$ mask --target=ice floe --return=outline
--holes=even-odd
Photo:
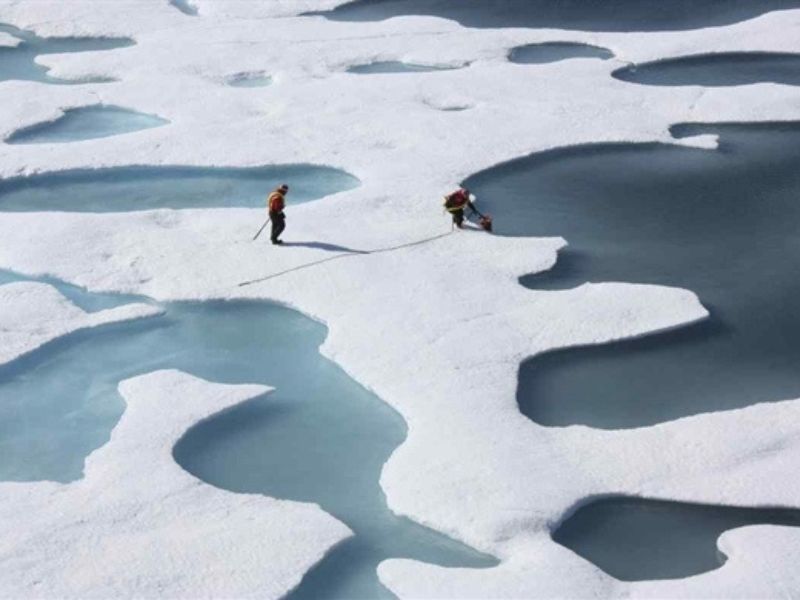
[[[109,443],[88,457],[85,479],[66,485],[46,482],[31,484],[0,483],[0,554],[5,564],[0,580],[0,595],[75,598],[100,597],[244,597],[279,598],[298,584],[305,571],[322,557],[328,549],[349,536],[349,529],[314,505],[276,500],[260,495],[236,494],[212,487],[187,474],[172,459],[172,446],[191,424],[270,390],[262,386],[213,384],[177,371],[161,371],[121,382],[120,388],[128,406]]]
[[[0,48],[15,48],[21,43],[20,39],[6,32],[0,32]]]
[[[0,286],[0,335],[2,339],[0,346],[0,365],[22,356],[51,341],[75,331],[107,324],[152,316],[159,313],[160,309],[156,306],[145,304],[129,304],[97,312],[87,313],[73,304],[50,285],[34,282],[14,282]]]
[[[48,56],[42,60],[60,78],[102,73],[118,82],[69,86],[44,94],[35,82],[5,82],[0,134],[56,117],[62,110],[102,101],[170,119],[171,126],[70,145],[0,147],[0,176],[7,177],[73,169],[134,165],[248,166],[308,162],[343,169],[361,179],[361,187],[290,209],[286,239],[302,245],[277,249],[251,239],[264,217],[261,209],[155,210],[124,214],[0,214],[0,266],[28,273],[48,272],[91,289],[145,293],[157,299],[266,298],[282,302],[326,322],[330,332],[322,351],[400,412],[409,424],[408,438],[386,463],[381,481],[390,509],[501,558],[500,566],[486,570],[450,569],[395,559],[380,565],[381,581],[402,597],[773,596],[796,591],[797,531],[759,526],[725,533],[719,543],[730,560],[717,571],[674,582],[622,584],[551,539],[551,532],[576,506],[598,495],[616,494],[734,505],[795,505],[799,404],[791,400],[621,432],[569,427],[553,432],[521,416],[515,401],[518,364],[529,355],[571,345],[596,344],[683,325],[706,317],[700,300],[689,290],[608,282],[555,291],[526,290],[517,278],[552,267],[564,240],[500,238],[473,231],[454,232],[441,212],[441,195],[472,173],[532,152],[597,142],[672,142],[669,125],[687,121],[787,120],[797,116],[797,89],[768,83],[731,88],[641,86],[615,80],[610,73],[624,65],[702,53],[727,51],[798,52],[799,11],[781,11],[727,26],[691,31],[635,34],[522,29],[471,29],[438,17],[402,17],[380,22],[349,23],[296,15],[304,10],[330,10],[338,1],[221,2],[194,0],[199,16],[190,18],[164,1],[108,2],[1,2],[0,20],[47,35],[129,35],[137,45],[109,52]],[[347,531],[316,508],[224,492],[199,483],[169,460],[170,445],[188,425],[264,389],[220,386],[161,372],[122,385],[130,406],[110,443],[91,456],[85,479],[73,484],[2,484],[3,571],[0,588],[5,595],[281,595]],[[505,60],[512,47],[556,41],[607,47],[616,59],[575,60],[521,67]],[[343,70],[378,57],[424,64],[470,64],[469,68],[394,77],[354,76]],[[273,84],[251,94],[225,85],[230,73],[269,71]],[[471,106],[465,111],[432,110],[431,106]]]

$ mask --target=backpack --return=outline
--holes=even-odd
[[[445,201],[444,206],[448,209],[452,209],[465,206],[466,203],[462,195],[456,192],[445,197]]]

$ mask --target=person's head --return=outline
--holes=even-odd
[[[460,191],[464,196],[469,197],[470,195],[470,193],[468,189],[464,187],[463,187],[459,189],[461,190]]]
[[[289,190],[289,186],[286,184],[282,184],[278,189],[279,192],[285,195]]]

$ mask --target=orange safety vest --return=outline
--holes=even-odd
[[[284,197],[282,193],[276,190],[269,195],[267,203],[269,212],[273,213],[278,212],[282,212],[285,207]]]

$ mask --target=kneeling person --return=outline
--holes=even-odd
[[[474,198],[466,188],[459,188],[458,190],[444,197],[444,204],[445,210],[449,212],[452,216],[453,224],[460,229],[463,228],[463,224],[465,216],[464,211],[467,207],[474,213],[476,212],[472,202]]]

